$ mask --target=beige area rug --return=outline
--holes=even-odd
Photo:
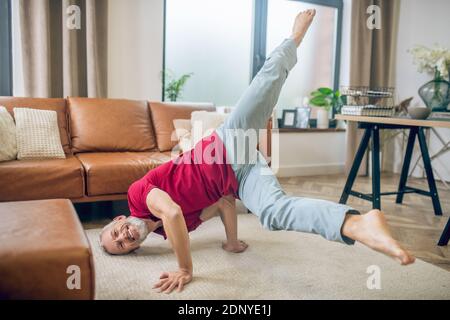
[[[176,270],[176,260],[167,241],[157,235],[150,235],[139,250],[127,256],[112,256],[105,254],[98,244],[99,229],[86,230],[93,249],[96,274],[96,299],[103,299],[450,299],[450,273],[444,270],[419,260],[413,265],[405,267],[399,266],[396,262],[361,245],[348,246],[327,241],[316,235],[282,231],[272,232],[262,229],[256,217],[250,214],[240,214],[239,219],[240,238],[249,244],[249,248],[244,253],[234,254],[221,250],[221,243],[224,238],[224,230],[219,218],[215,218],[203,224],[195,231],[191,233],[191,246],[194,265],[194,280],[180,293],[174,293],[169,295],[157,293],[152,287],[162,272]],[[381,289],[368,289],[367,282],[372,273],[367,273],[368,267],[374,265],[379,267]]]

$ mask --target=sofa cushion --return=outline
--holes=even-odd
[[[191,121],[187,119],[174,119],[173,122],[177,139],[178,139],[178,145],[180,152],[185,152],[192,149],[193,148],[192,143],[192,128]]]
[[[191,115],[191,125],[193,130],[196,134],[192,136],[192,144],[195,145],[203,138],[211,134],[225,121],[229,114],[220,113],[216,112],[198,111],[194,111]]]
[[[92,196],[116,194],[122,194],[127,192],[130,185],[135,181],[141,178],[150,170],[158,166],[171,159],[170,153],[150,152],[120,152],[108,153],[80,153],[76,155],[82,164],[86,172],[87,192],[87,196]]]
[[[71,202],[66,199],[55,199],[53,200],[25,201],[0,203],[0,233],[2,237],[0,249],[0,299],[94,299],[95,275],[91,249],[81,224]]]
[[[52,110],[57,112],[58,124],[60,137],[63,148],[65,153],[68,154],[71,152],[70,147],[68,125],[66,107],[66,103],[65,99],[55,98],[30,98],[8,97],[0,97],[0,105],[5,106],[11,115],[14,116],[13,109],[15,107],[21,107],[44,110]]]
[[[39,199],[64,198],[78,198],[83,196],[84,186],[84,176],[83,167],[76,157],[69,156],[65,159],[29,160],[17,160],[2,162],[0,164],[0,201],[32,200]]]
[[[76,98],[70,97],[68,100],[72,146],[74,152],[95,152],[102,151],[106,152],[123,151],[150,151],[156,147],[150,115],[146,101],[141,101],[118,99],[108,99]]]
[[[157,143],[159,151],[168,151],[177,145],[178,141],[173,123],[173,119],[190,119],[192,111],[198,111],[203,110],[210,111],[214,111],[215,109],[214,105],[209,103],[199,103],[195,104],[187,103],[177,103],[155,102],[149,102]]]
[[[14,114],[16,121],[16,136],[18,153],[16,158],[20,160],[31,159],[64,159],[65,155],[60,140],[57,119],[57,115],[55,111],[47,110],[41,110],[26,108],[14,108]]]
[[[15,160],[17,157],[16,126],[13,118],[4,106],[0,106],[0,161],[6,161]]]

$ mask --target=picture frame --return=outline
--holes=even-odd
[[[302,129],[309,128],[309,123],[311,111],[311,108],[309,107],[297,107],[296,109],[297,113],[296,122],[296,128],[300,128]]]
[[[297,114],[297,110],[295,109],[284,109],[282,114],[281,125],[282,128],[296,128]]]

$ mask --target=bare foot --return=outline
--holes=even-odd
[[[244,241],[238,240],[236,241],[231,241],[233,242],[228,241],[223,243],[222,246],[222,248],[226,251],[234,253],[240,253],[244,251],[248,248],[248,243],[247,245]]]
[[[409,252],[402,248],[400,244],[394,239],[390,233],[386,220],[383,214],[380,210],[372,210],[367,213],[362,215],[347,215],[346,219],[342,228],[342,233],[346,236],[354,240],[358,241],[372,249],[385,254],[393,258],[403,265],[407,265],[412,263],[416,260]]]
[[[298,47],[303,39],[304,36],[306,32],[311,24],[316,13],[315,9],[310,9],[299,13],[296,17],[292,31],[292,35],[291,38],[296,42],[297,46]]]

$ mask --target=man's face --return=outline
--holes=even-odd
[[[145,239],[149,232],[145,222],[137,218],[131,217],[126,217],[122,215],[115,218],[114,221],[103,230],[100,238],[101,244],[108,253],[116,255],[126,254],[138,248]]]

